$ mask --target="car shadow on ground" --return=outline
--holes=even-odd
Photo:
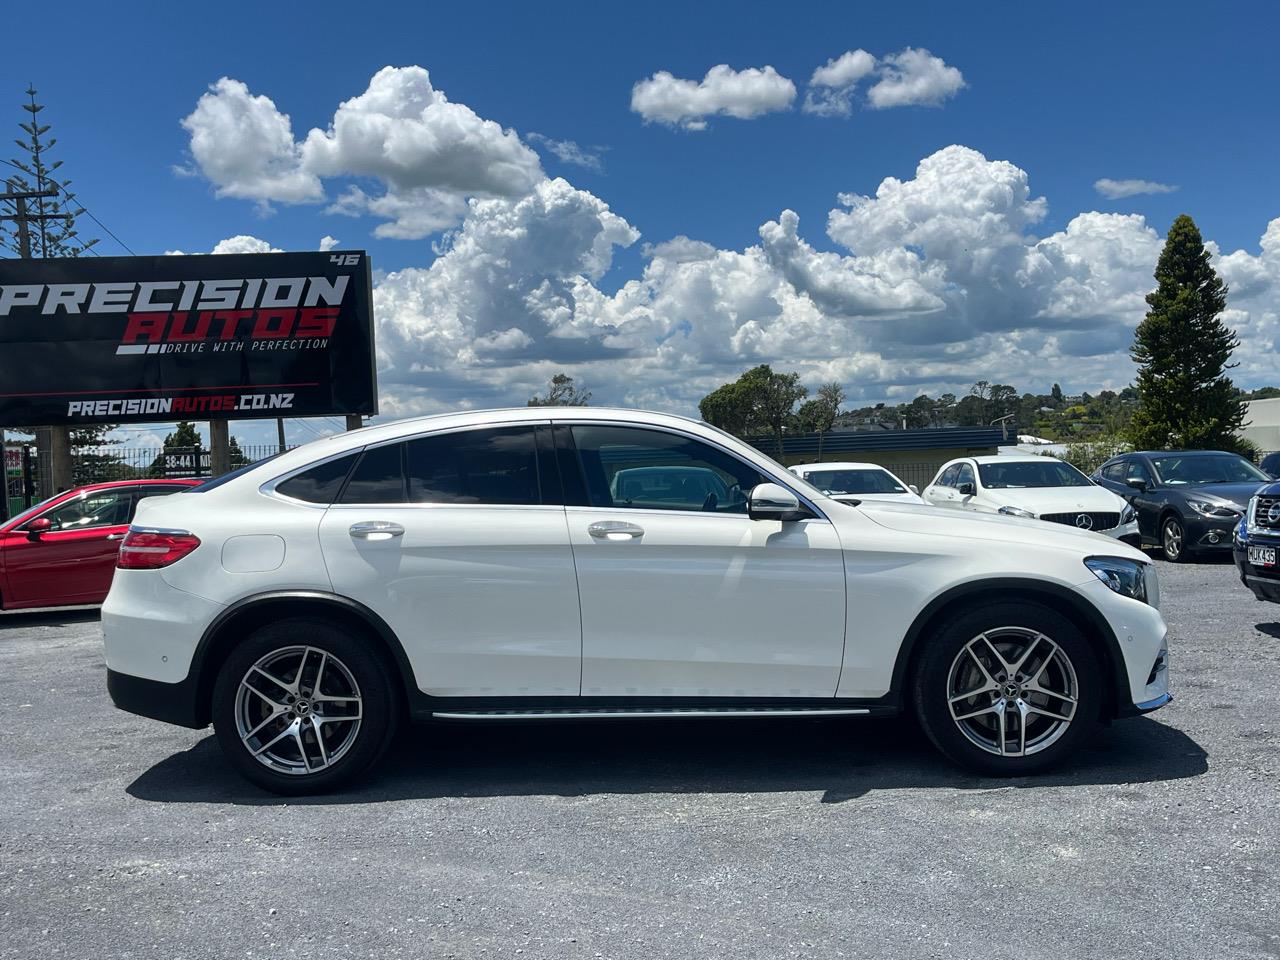
[[[943,759],[911,724],[892,720],[629,720],[481,726],[459,723],[415,727],[404,735],[368,781],[331,796],[280,799],[243,781],[224,761],[213,736],[156,764],[131,783],[126,792],[138,799],[162,803],[293,804],[350,804],[414,799],[554,795],[821,792],[821,803],[840,803],[880,790],[935,788],[969,790],[1158,782],[1197,776],[1207,772],[1207,752],[1181,731],[1148,718],[1135,718],[1102,729],[1091,744],[1051,774],[1017,779],[986,778],[966,773]]]
[[[27,628],[34,626],[58,626],[95,621],[100,618],[100,609],[96,607],[75,607],[71,608],[44,608],[28,610],[0,611],[0,630]]]
[[[1280,622],[1266,622],[1255,624],[1255,629],[1259,632],[1276,639],[1280,639]]]

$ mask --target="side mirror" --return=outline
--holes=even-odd
[[[959,484],[958,489],[958,493],[962,496],[974,496],[976,491],[973,483],[966,483]]]
[[[790,520],[801,508],[796,496],[784,487],[773,483],[764,482],[751,489],[748,506],[748,516],[754,520]]]
[[[28,523],[24,529],[29,540],[34,542],[40,540],[43,534],[49,532],[52,528],[52,522],[47,518],[39,518]]]
[[[1148,488],[1147,482],[1140,478],[1128,478],[1126,481],[1126,485],[1135,490],[1141,492],[1145,492]]]
[[[909,484],[908,488],[912,494],[919,495],[920,493],[919,488],[913,484]]]

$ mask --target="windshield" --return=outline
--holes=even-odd
[[[840,469],[838,470],[810,471],[806,473],[805,479],[827,495],[862,494],[899,494],[908,492],[888,471],[872,469]]]
[[[1043,458],[1043,462],[1014,460],[1008,462],[979,464],[978,469],[982,485],[987,488],[1034,488],[1091,486],[1092,482],[1082,473],[1070,464],[1049,458]]]
[[[1218,455],[1186,455],[1155,457],[1152,462],[1160,479],[1163,484],[1173,486],[1229,483],[1267,482],[1271,479],[1251,463],[1238,455],[1222,454]]]

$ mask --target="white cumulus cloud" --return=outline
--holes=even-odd
[[[1108,178],[1102,178],[1094,182],[1094,187],[1099,194],[1110,199],[1116,199],[1145,194],[1166,194],[1178,191],[1178,186],[1151,181],[1136,179],[1117,180]]]
[[[871,106],[878,109],[915,105],[936,106],[958,93],[966,84],[960,69],[949,65],[926,49],[908,47],[900,52],[883,58],[878,71],[879,80],[868,91],[868,100]]]
[[[336,238],[326,234],[319,242],[318,249],[323,252],[327,252],[336,248],[340,245],[340,241]]]
[[[862,49],[848,51],[817,68],[811,76],[802,109],[807,113],[823,116],[848,116],[852,111],[852,97],[858,83],[876,69],[877,61],[873,55]]]
[[[667,71],[660,71],[634,85],[630,108],[649,122],[656,122],[689,130],[705,130],[708,116],[728,116],[740,119],[753,119],[767,113],[789,110],[796,96],[796,87],[790,79],[782,76],[771,66],[735,70],[724,63],[711,68],[701,81],[677,78]]]

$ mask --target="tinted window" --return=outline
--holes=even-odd
[[[988,488],[1035,488],[1091,486],[1092,482],[1076,468],[1064,462],[1045,457],[1035,461],[1023,461],[1013,460],[1006,462],[980,464],[979,471],[983,485]]]
[[[578,425],[572,427],[591,505],[643,509],[668,509],[746,514],[748,490],[766,479],[754,468],[718,448],[681,435],[630,427]]]
[[[73,530],[97,527],[123,525],[128,523],[133,491],[127,487],[88,493],[52,509],[43,516],[51,521],[51,530]]]
[[[830,494],[897,494],[906,492],[905,488],[900,484],[887,471],[875,469],[842,469],[813,471],[806,473],[805,479],[825,493]]]
[[[958,487],[965,484],[975,484],[974,474],[971,464],[960,464],[954,485]]]
[[[350,504],[405,503],[404,476],[402,466],[402,454],[403,444],[392,444],[364,450],[353,471],[341,497],[341,503]]]
[[[1280,453],[1270,453],[1262,459],[1260,466],[1263,471],[1273,476],[1277,475],[1280,471]]]
[[[1124,483],[1128,468],[1128,462],[1122,460],[1105,465],[1101,472],[1102,476],[1107,480],[1119,483]]]
[[[1152,479],[1150,472],[1142,462],[1137,460],[1127,462],[1128,469],[1126,479],[1140,479],[1150,484]]]
[[[936,486],[953,487],[956,485],[956,478],[960,469],[959,465],[952,465],[946,468],[940,477],[936,482]]]
[[[337,497],[359,454],[352,454],[319,464],[293,476],[277,485],[275,490],[282,495],[310,503],[323,504],[332,504]]]
[[[1172,486],[1246,482],[1266,482],[1269,478],[1244,458],[1231,454],[1183,455],[1152,458],[1152,463],[1164,484]]]
[[[540,504],[534,429],[531,425],[457,432],[415,439],[406,443],[406,471],[410,503],[429,503]]]

